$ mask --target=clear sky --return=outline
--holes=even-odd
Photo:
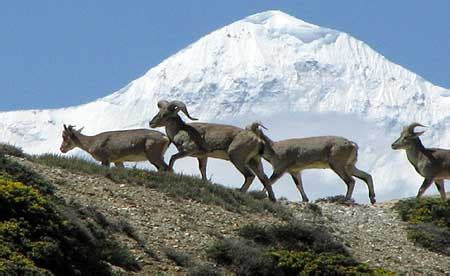
[[[310,23],[343,31],[365,42],[392,61],[401,65],[439,86],[450,88],[450,0],[382,0],[372,1],[358,0],[336,1],[332,0],[288,1],[225,0],[157,1],[140,0],[128,1],[83,1],[49,0],[32,1],[17,0],[0,2],[0,111],[36,108],[51,108],[82,104],[112,93],[143,74],[166,58],[187,46],[209,32],[252,14],[271,9],[281,10]]]

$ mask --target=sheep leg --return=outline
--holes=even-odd
[[[157,168],[158,172],[165,171],[172,171],[169,167],[164,161],[162,158],[150,158],[148,157],[150,163]]]
[[[248,163],[248,165],[253,172],[258,178],[264,186],[268,185],[269,181],[269,180],[265,173],[264,172],[262,164],[261,159],[257,158],[252,158]],[[241,187],[241,191],[246,192],[249,188],[251,184],[250,182],[248,186],[244,186],[244,185]]]
[[[343,168],[330,164],[331,169],[346,183],[347,187],[347,191],[346,196],[345,195],[346,200],[351,200],[355,184],[355,180],[351,177],[351,175],[347,173],[347,171]]]
[[[232,163],[239,171],[244,177],[245,178],[244,183],[241,187],[240,191],[245,192],[254,180],[255,176],[252,172],[245,164],[245,163],[233,160],[231,160]]]
[[[173,170],[173,168],[175,161],[181,158],[188,156],[190,154],[187,152],[179,152],[171,156],[169,163],[169,169],[172,170]]]
[[[124,166],[123,162],[114,162],[114,165],[118,168],[124,168]]]
[[[369,197],[371,204],[374,204],[376,202],[374,189],[372,176],[369,174],[355,167],[354,167],[350,170],[352,170],[352,175],[364,181],[367,185],[369,192]]]
[[[169,167],[165,162],[163,157],[166,150],[168,146],[168,144],[155,143],[156,142],[150,139],[146,139],[148,140],[145,143],[145,154],[148,160],[152,165],[156,167],[159,172],[162,171],[172,171]]]
[[[428,187],[432,184],[434,179],[432,178],[425,178],[420,188],[419,189],[418,193],[416,197],[418,200],[421,197]]]
[[[269,185],[272,186],[273,186],[276,181],[283,176],[284,172],[278,172],[274,171],[269,179]],[[262,192],[266,192],[268,190],[264,187],[262,190]]]
[[[267,179],[267,177],[262,170],[262,164],[259,164],[255,161],[250,161],[248,166],[243,162],[236,162],[232,160],[231,160],[234,165],[241,171],[244,175],[245,176],[244,172],[252,176],[247,178],[246,179],[246,180],[241,188],[241,191],[246,190],[249,188],[255,177],[253,172],[248,167],[252,167],[255,172],[267,191],[268,193],[269,199],[275,203],[276,199],[273,191],[272,188]]]
[[[305,192],[304,191],[301,175],[300,173],[290,173],[293,180],[302,197],[302,199],[304,202],[308,202],[309,200]]]
[[[198,160],[199,170],[200,170],[202,178],[203,181],[207,181],[207,176],[206,171],[208,158],[206,157],[199,157],[197,158]]]
[[[242,191],[246,188],[244,187],[249,187],[253,181],[255,177],[254,173],[253,173],[242,158],[233,158],[233,156],[230,156],[230,160],[237,169],[244,175],[245,179],[244,183],[241,188]],[[267,182],[263,184],[268,192],[270,200],[275,202],[277,200],[276,199],[270,185],[269,186]]]
[[[444,181],[443,179],[439,179],[434,181],[437,188],[440,194],[442,200],[445,201],[446,199],[446,195]]]

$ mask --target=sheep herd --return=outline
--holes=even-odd
[[[104,132],[93,136],[84,135],[73,127],[64,125],[60,150],[65,153],[76,147],[88,152],[92,157],[107,167],[112,163],[119,167],[123,167],[123,162],[135,162],[147,160],[160,171],[172,171],[176,160],[188,156],[197,158],[202,179],[207,181],[206,170],[208,157],[229,160],[244,177],[244,182],[240,190],[246,193],[256,176],[260,180],[272,201],[276,201],[272,186],[284,173],[289,173],[300,193],[303,201],[309,201],[303,187],[301,173],[304,169],[319,168],[329,168],[341,178],[347,186],[346,200],[351,199],[355,183],[355,177],[364,181],[368,188],[369,199],[372,204],[376,202],[373,181],[371,175],[356,167],[358,148],[357,144],[345,138],[336,136],[325,136],[273,141],[263,133],[264,126],[256,121],[244,129],[230,125],[207,123],[185,123],[179,115],[179,110],[192,120],[198,120],[190,115],[185,104],[180,101],[168,101],[162,100],[157,103],[159,111],[149,123],[150,128],[165,127],[166,135],[154,130],[141,129]],[[434,182],[444,201],[446,197],[444,179],[450,179],[450,150],[424,147],[419,138],[423,132],[415,132],[415,127],[424,127],[416,122],[404,128],[400,136],[392,145],[392,149],[404,149],[410,162],[418,173],[425,178],[416,197],[420,198],[427,188]],[[179,151],[172,155],[168,165],[164,160],[164,155],[171,142]],[[268,178],[263,170],[262,159],[268,161],[273,167],[273,174]]]

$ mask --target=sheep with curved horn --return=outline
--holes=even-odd
[[[263,170],[261,160],[262,142],[253,132],[233,126],[228,125],[205,123],[194,123],[186,124],[177,113],[181,110],[190,120],[196,120],[189,113],[185,104],[180,101],[172,101],[160,100],[157,105],[160,110],[149,123],[150,127],[155,128],[164,126],[168,137],[179,151],[170,158],[169,167],[172,168],[176,160],[188,156],[196,157],[198,159],[199,167],[203,180],[207,180],[206,172],[207,160],[210,157],[228,160],[244,175],[244,186],[253,181],[256,175],[268,191],[269,197],[272,201],[276,200],[271,187],[268,184],[268,179]]]
[[[446,199],[444,180],[446,179],[450,179],[450,150],[435,148],[425,148],[420,140],[419,136],[423,134],[426,131],[416,132],[414,131],[416,127],[426,127],[419,123],[412,123],[404,128],[399,138],[391,146],[393,150],[403,149],[405,150],[409,161],[420,175],[424,177],[424,181],[418,191],[417,198],[420,198],[429,186],[434,182],[441,196],[442,200]]]
[[[153,165],[160,171],[166,171],[170,170],[168,165],[164,162],[164,155],[170,143],[169,139],[163,134],[157,131],[145,129],[140,129],[116,131],[111,131],[105,132],[92,136],[83,135],[81,132],[82,128],[76,131],[72,125],[66,126],[64,123],[64,129],[62,135],[63,141],[60,148],[61,153],[65,153],[77,147],[82,149],[90,154],[93,158],[102,163],[102,165],[107,166],[112,162],[118,167],[123,167],[123,162],[136,162],[148,160]]]

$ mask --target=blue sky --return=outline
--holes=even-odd
[[[61,107],[82,104],[112,93],[143,74],[152,67],[209,32],[254,13],[272,9],[280,10],[311,23],[346,32],[365,42],[392,61],[405,67],[437,85],[450,88],[450,1],[444,0],[421,1],[417,0],[341,1],[280,1],[247,1],[243,0],[219,1],[168,1],[63,1],[28,1],[18,0],[0,2],[0,111],[20,109]]]

